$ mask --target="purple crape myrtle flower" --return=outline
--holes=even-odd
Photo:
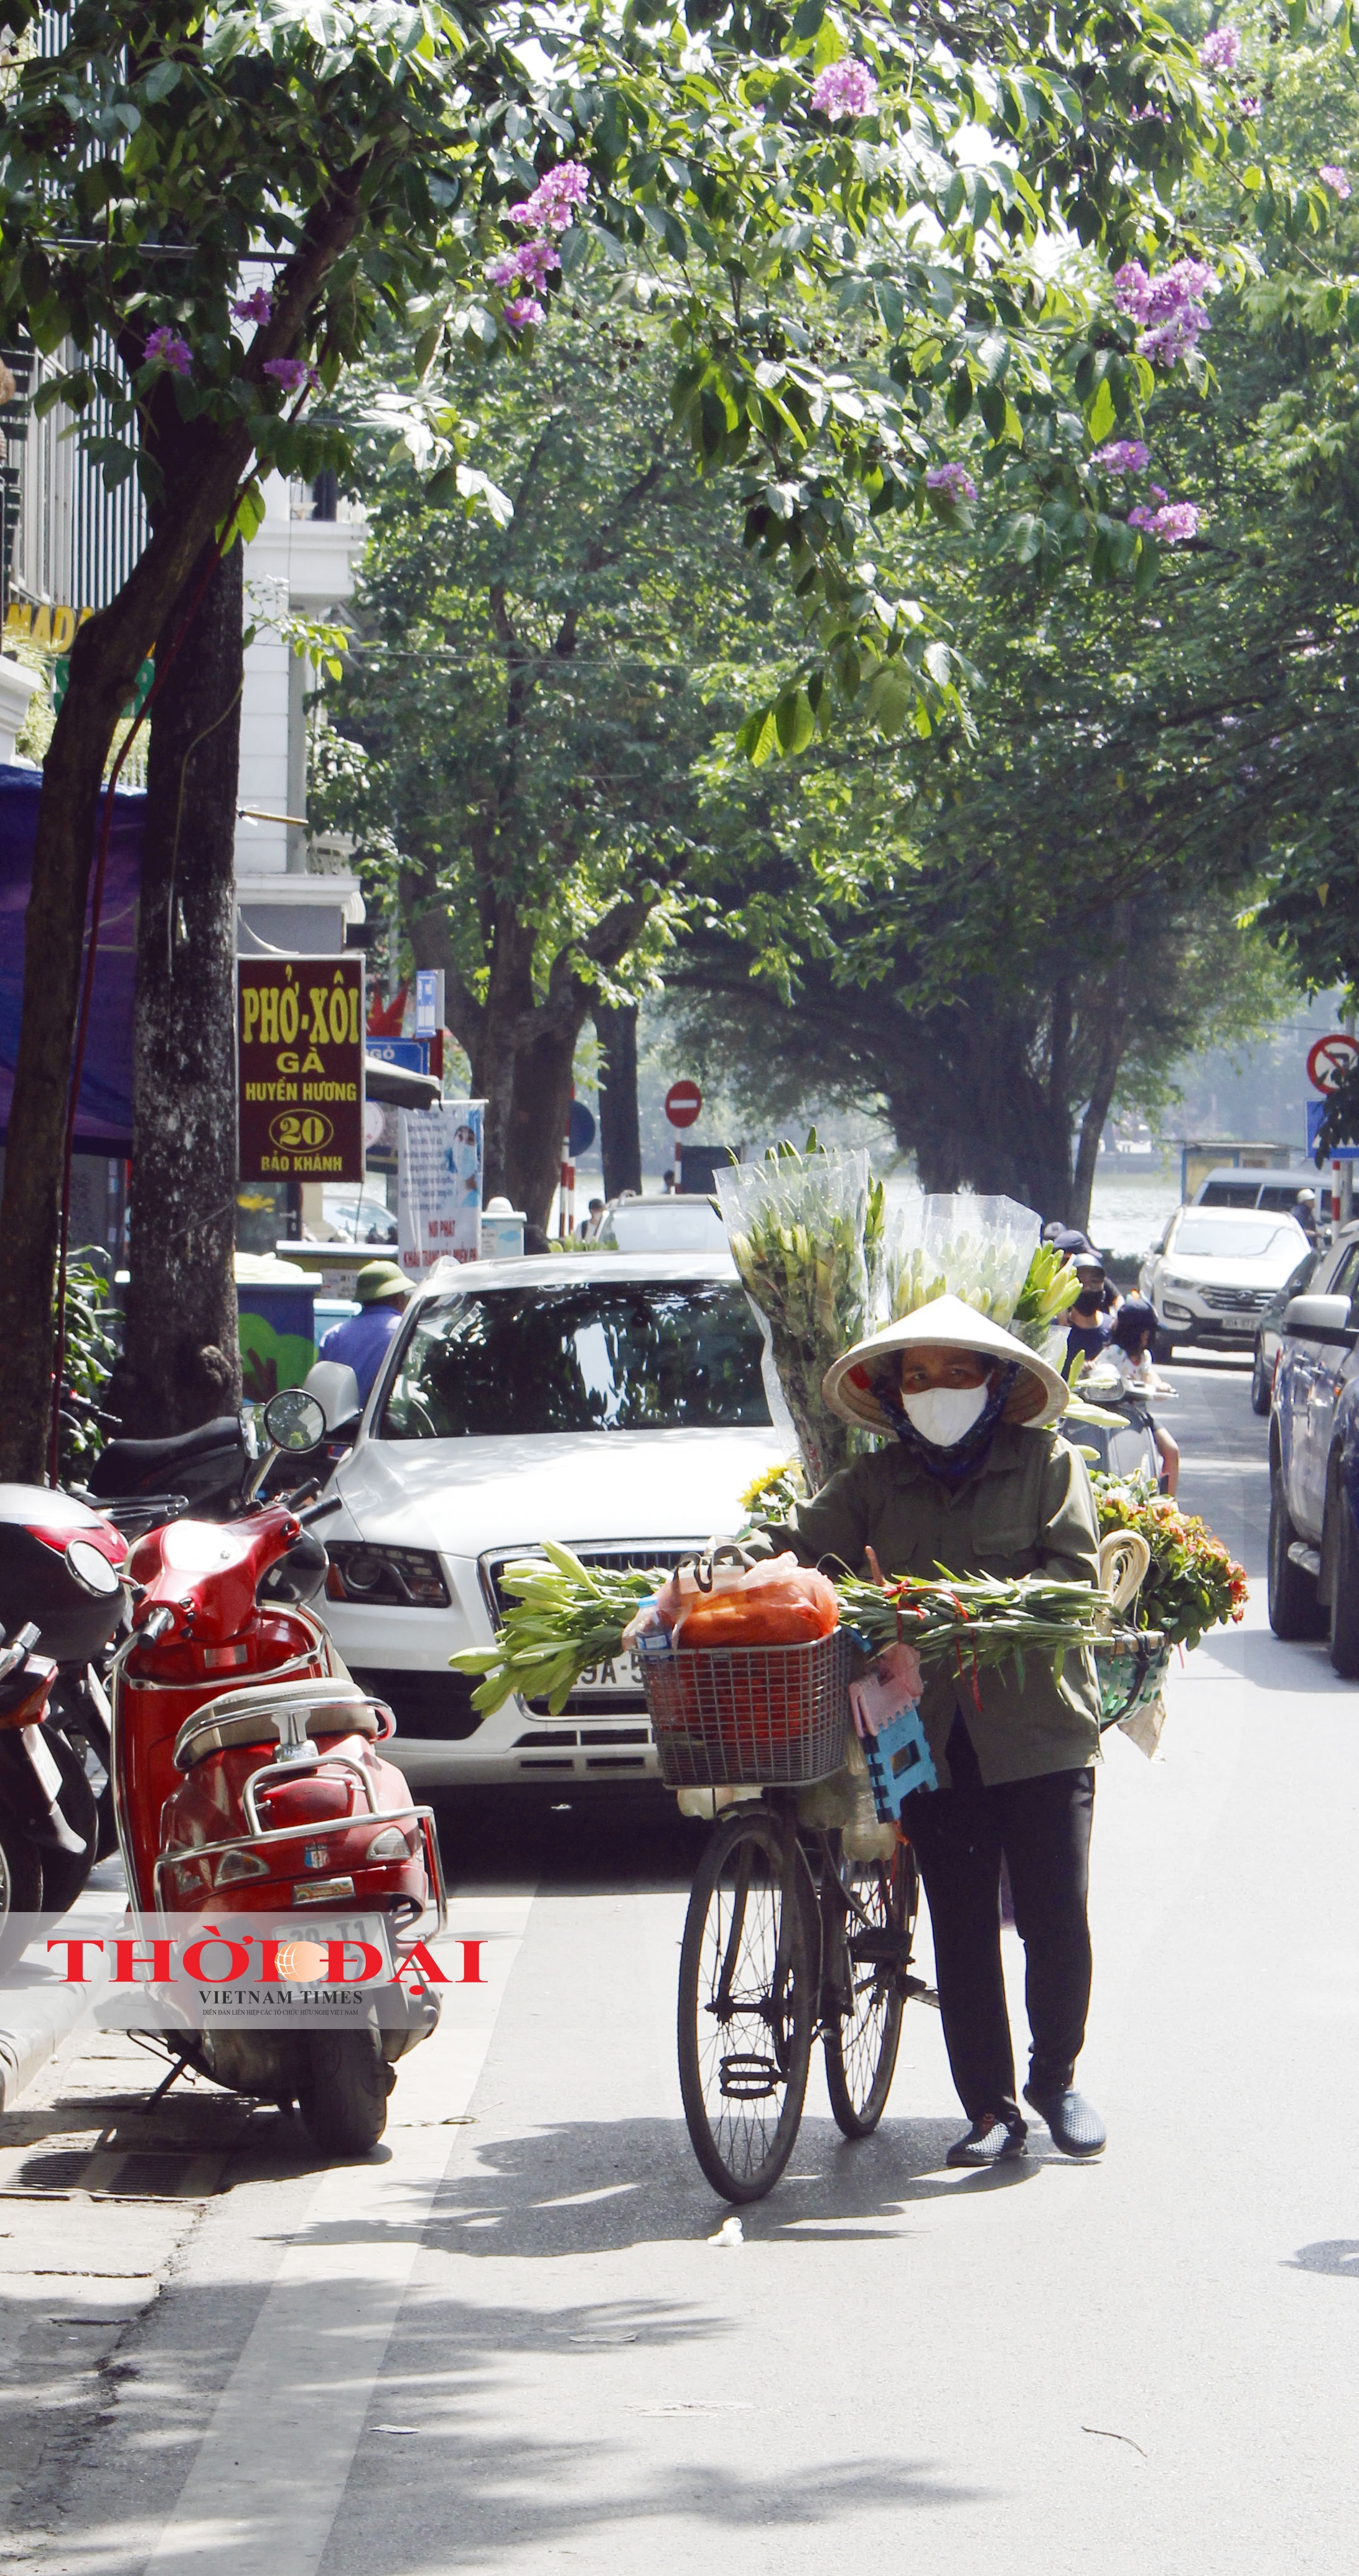
[[[1215,275],[1207,263],[1184,258],[1153,280],[1139,260],[1124,264],[1113,280],[1115,309],[1148,326],[1135,343],[1139,354],[1168,367],[1193,351],[1201,334],[1211,326],[1202,299]]]
[[[1137,474],[1145,470],[1149,462],[1150,450],[1141,440],[1121,440],[1108,443],[1093,453],[1091,462],[1111,472]]]
[[[267,325],[272,316],[272,298],[268,291],[262,287],[253,291],[249,296],[233,301],[231,308],[233,316],[239,321],[259,326]]]
[[[513,251],[497,259],[487,270],[488,278],[493,285],[506,289],[522,286],[539,287],[550,273],[561,268],[560,254],[551,240],[539,237],[523,243]]]
[[[924,478],[927,489],[942,493],[952,502],[974,502],[977,497],[977,487],[962,463],[954,461],[927,470]]]
[[[503,310],[503,318],[507,328],[516,333],[531,325],[541,325],[545,318],[545,308],[537,297],[518,297],[506,301]]]
[[[1322,181],[1342,203],[1348,200],[1351,195],[1351,185],[1343,169],[1335,165],[1322,165],[1318,175]]]
[[[1198,534],[1201,513],[1193,503],[1167,503],[1165,494],[1154,487],[1160,506],[1154,509],[1141,505],[1129,512],[1127,524],[1138,531],[1155,536],[1163,542],[1171,545],[1188,541]]]
[[[877,79],[869,67],[858,59],[846,58],[829,65],[818,74],[812,85],[810,103],[813,110],[833,121],[861,118],[870,110],[877,93]]]
[[[1230,73],[1237,68],[1242,56],[1242,40],[1238,31],[1229,25],[1211,31],[1199,48],[1199,60],[1202,67],[1211,72]]]
[[[545,175],[528,199],[508,209],[508,220],[530,231],[562,233],[574,223],[575,209],[584,203],[588,194],[589,176],[586,165],[578,161],[567,161],[559,164]]]
[[[1172,122],[1169,110],[1150,103],[1131,109],[1131,121],[1157,121],[1167,125]]]
[[[1246,95],[1237,98],[1235,102],[1235,112],[1238,118],[1244,121],[1254,121],[1261,115],[1260,102],[1258,96]]]
[[[263,373],[278,383],[284,391],[293,394],[300,392],[305,387],[314,387],[320,382],[315,366],[302,358],[273,358],[264,362]]]
[[[187,378],[192,374],[192,354],[188,342],[170,326],[164,325],[153,330],[148,337],[145,348],[145,358],[148,363],[160,365],[174,374]]]

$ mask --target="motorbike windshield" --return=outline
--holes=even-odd
[[[761,1375],[761,1335],[743,1291],[731,1283],[549,1285],[485,1290],[438,1300],[420,1314],[376,1426],[378,1438],[452,1439],[592,1431],[767,1427],[771,1421]]]

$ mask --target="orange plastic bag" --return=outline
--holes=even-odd
[[[838,1625],[838,1599],[830,1582],[820,1573],[800,1566],[791,1553],[752,1567],[735,1580],[716,1580],[710,1592],[682,1590],[670,1624],[677,1649],[701,1651],[730,1648],[806,1644],[832,1633]],[[658,1605],[664,1621],[668,1605],[663,1594]]]

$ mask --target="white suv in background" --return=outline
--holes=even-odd
[[[322,1527],[331,1563],[323,1614],[354,1677],[393,1707],[399,1731],[388,1751],[414,1787],[434,1790],[461,1782],[626,1781],[657,1771],[643,1697],[632,1663],[586,1675],[561,1715],[516,1697],[487,1719],[471,1706],[475,1682],[448,1669],[451,1652],[492,1643],[504,1564],[549,1539],[570,1544],[587,1562],[666,1567],[741,1524],[740,1494],[755,1476],[788,1456],[789,1440],[773,1428],[762,1374],[763,1337],[727,1252],[652,1254],[602,1252],[441,1266],[405,1316],[354,1443],[328,1489],[343,1505]]]
[[[1304,1232],[1291,1217],[1263,1210],[1193,1206],[1181,1207],[1169,1221],[1160,1242],[1142,1262],[1139,1291],[1155,1308],[1159,1333],[1157,1357],[1168,1358],[1174,1345],[1197,1344],[1251,1353],[1259,1323],[1273,1297],[1305,1259],[1310,1248]]]

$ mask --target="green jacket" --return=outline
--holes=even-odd
[[[896,1443],[855,1459],[784,1524],[766,1525],[774,1545],[792,1548],[804,1564],[837,1561],[852,1572],[867,1574],[866,1548],[872,1545],[884,1574],[935,1578],[941,1566],[958,1577],[986,1573],[1009,1577],[1040,1570],[1065,1580],[1098,1581],[1098,1535],[1093,1495],[1083,1459],[1055,1430],[1000,1426],[984,1463],[956,1489],[943,1485]],[[956,1710],[961,1712],[988,1786],[1085,1766],[1097,1758],[1099,1694],[1086,1656],[1067,1656],[1060,1684],[1047,1657],[1028,1657],[1022,1686],[1013,1664],[981,1672],[974,1677],[965,1660],[962,1676],[936,1665],[927,1676],[920,1711],[942,1786],[949,1784],[944,1749]]]

